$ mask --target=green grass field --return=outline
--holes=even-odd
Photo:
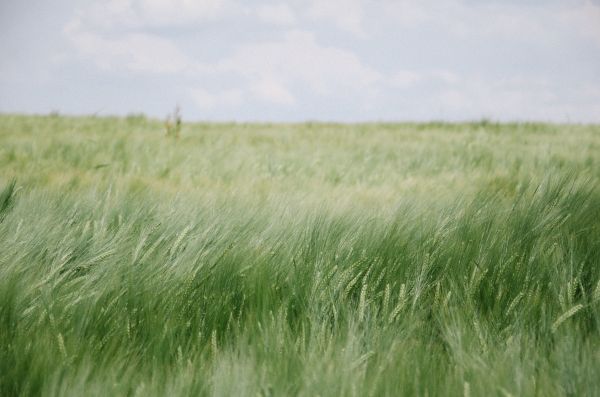
[[[81,118],[0,115],[0,396],[28,395],[117,396],[211,395],[222,396],[409,396],[600,396],[600,126],[477,123],[465,124],[183,124],[180,140],[165,136],[162,123],[139,116],[123,118]]]

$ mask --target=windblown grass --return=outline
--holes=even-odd
[[[165,138],[161,123],[141,118],[116,119],[4,116],[0,117],[0,363],[0,395],[324,395],[597,395],[600,388],[600,191],[600,129],[595,126],[499,124],[357,125],[183,125],[179,141]]]

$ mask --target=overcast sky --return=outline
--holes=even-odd
[[[455,0],[428,1],[382,0],[196,0],[148,0],[70,1],[0,0],[0,112],[91,114],[107,115],[142,112],[162,119],[178,102],[185,120],[286,121],[319,120],[344,121],[460,120],[471,119],[600,122],[600,0],[535,1]]]

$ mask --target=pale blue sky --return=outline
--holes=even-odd
[[[336,121],[457,120],[472,119],[600,122],[600,2],[588,0],[538,1],[450,0],[440,1],[374,0],[295,0],[285,1],[197,0],[144,0],[72,1],[0,0],[0,112],[88,114],[95,113],[102,115],[142,112],[161,119],[179,102],[186,120],[283,121],[321,120]]]

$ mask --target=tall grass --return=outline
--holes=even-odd
[[[164,139],[160,123],[149,120],[40,118],[4,115],[0,120],[0,168],[7,177],[0,192],[0,395],[540,395],[597,395],[600,385],[600,200],[597,149],[600,131],[594,126],[464,124],[460,125],[184,125],[180,141]]]

